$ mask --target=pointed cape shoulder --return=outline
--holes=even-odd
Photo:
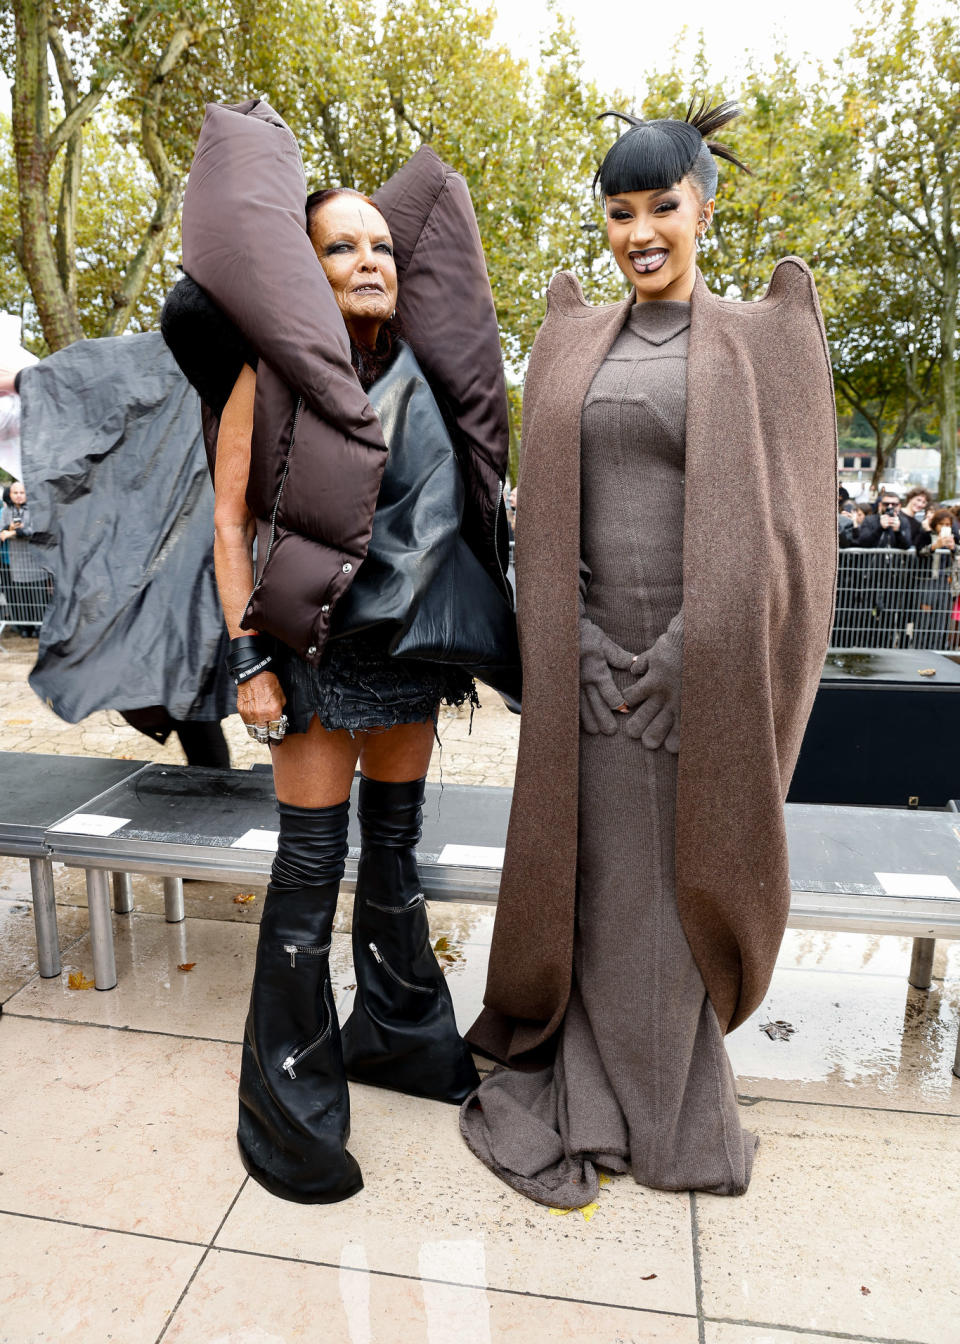
[[[820,314],[814,278],[809,266],[799,257],[790,256],[780,260],[776,265],[763,295],[757,300],[745,300],[718,296],[709,286],[702,272],[698,269],[695,284],[695,293],[701,304],[705,301],[721,306],[724,310],[748,313],[767,311],[784,302],[791,302],[797,306],[811,308]]]
[[[551,315],[558,314],[566,316],[583,317],[608,314],[632,305],[635,299],[632,291],[621,300],[613,303],[594,305],[585,300],[580,282],[572,271],[559,271],[553,277],[547,289],[547,310]]]

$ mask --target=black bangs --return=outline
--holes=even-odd
[[[724,145],[710,137],[742,113],[737,102],[727,100],[710,107],[703,100],[697,109],[692,101],[685,119],[659,119],[646,121],[629,114],[613,111],[602,113],[601,117],[613,116],[627,123],[628,128],[609,149],[594,179],[593,188],[606,198],[636,191],[668,190],[690,175],[703,202],[715,196],[718,184],[715,158],[721,158],[749,173],[749,169]]]
[[[702,134],[691,123],[664,119],[634,124],[611,146],[595,176],[593,186],[595,193],[598,185],[603,198],[635,191],[665,190],[676,185],[690,172],[704,145]]]

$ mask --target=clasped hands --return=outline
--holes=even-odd
[[[624,650],[586,618],[580,620],[581,659],[580,714],[582,729],[589,734],[614,735],[618,729],[618,720],[624,715],[626,733],[652,750],[662,747],[673,754],[678,754],[680,743],[680,694],[682,655],[682,637],[676,638],[670,629],[644,653],[636,656]],[[617,687],[612,670],[631,671],[636,680],[624,690]]]

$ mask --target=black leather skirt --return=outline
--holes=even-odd
[[[446,664],[391,658],[386,649],[386,639],[373,632],[338,638],[329,643],[320,664],[313,667],[286,645],[277,642],[274,669],[286,696],[285,713],[288,719],[288,732],[306,732],[315,714],[327,730],[368,731],[436,719],[440,703],[458,706],[468,702],[475,706],[479,704],[473,678],[461,668]]]

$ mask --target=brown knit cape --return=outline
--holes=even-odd
[[[736,1028],[760,1003],[770,980],[790,905],[783,805],[823,665],[831,624],[836,568],[836,423],[829,355],[812,274],[801,260],[780,261],[762,300],[750,303],[720,300],[698,275],[692,299],[687,381],[685,512],[683,544],[684,644],[676,842],[678,908],[686,935],[723,1030]],[[516,558],[524,698],[516,782],[483,1011],[467,1036],[474,1047],[497,1059],[529,1067],[542,1062],[566,1010],[571,980],[576,896],[579,725],[578,588],[580,547],[580,425],[583,400],[634,301],[592,308],[571,273],[559,273],[550,285],[547,316],[535,343],[525,387]]]

